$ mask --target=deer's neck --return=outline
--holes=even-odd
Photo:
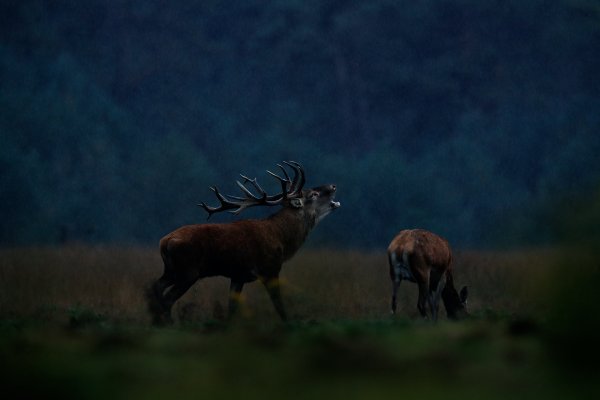
[[[315,225],[315,218],[308,215],[302,210],[297,210],[284,208],[267,219],[272,226],[280,240],[283,248],[284,258],[286,260],[292,257],[302,245],[305,241],[309,233]]]
[[[453,284],[452,274],[449,274],[447,280],[446,284],[442,292],[442,299],[447,312],[448,317],[451,319],[457,319],[463,317],[465,313],[464,306],[463,306],[458,293],[455,288]]]

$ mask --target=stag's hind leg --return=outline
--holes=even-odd
[[[176,301],[187,292],[192,285],[198,280],[198,277],[187,277],[185,278],[181,278],[176,281],[166,293],[163,298],[164,312],[165,317],[167,318],[167,322],[172,323],[171,310]]]
[[[170,316],[167,311],[164,295],[165,290],[171,286],[174,285],[175,281],[174,277],[166,267],[163,274],[148,290],[146,294],[149,310],[152,316],[153,324],[158,325],[162,325],[166,323],[170,323]]]
[[[175,277],[166,270],[161,277],[156,281],[152,287],[152,289],[157,297],[163,299],[165,290],[175,284]]]
[[[168,242],[161,242],[161,255],[163,259],[164,267],[163,275],[153,284],[149,294],[149,307],[153,317],[153,323],[156,325],[172,324],[171,310],[174,303],[196,282],[199,277],[196,271],[187,271],[187,273],[178,272],[174,266],[175,264],[168,250]]]

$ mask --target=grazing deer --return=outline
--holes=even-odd
[[[279,277],[282,264],[293,256],[302,245],[310,231],[326,216],[341,205],[335,201],[336,186],[332,184],[303,190],[305,179],[304,171],[300,164],[291,161],[283,163],[295,172],[292,180],[284,167],[278,164],[284,176],[266,171],[280,182],[283,192],[269,196],[255,180],[242,175],[243,183],[236,181],[244,197],[222,195],[216,186],[211,187],[220,203],[219,207],[211,207],[204,203],[198,204],[211,215],[226,210],[236,215],[247,208],[255,206],[283,206],[281,210],[264,219],[254,220],[242,220],[230,223],[186,225],[179,228],[160,239],[160,250],[164,265],[163,275],[153,284],[148,293],[149,306],[155,324],[171,323],[171,307],[198,279],[214,276],[223,276],[230,279],[229,316],[233,315],[238,307],[241,292],[244,284],[258,279],[264,284],[280,317],[286,321],[286,315],[281,299]]]
[[[392,288],[391,314],[396,313],[396,300],[398,288],[403,279],[417,283],[419,288],[418,309],[423,317],[427,319],[427,304],[430,310],[432,319],[436,322],[438,312],[440,296],[442,298],[449,318],[458,319],[467,315],[466,306],[468,291],[466,286],[462,288],[459,295],[454,287],[451,267],[452,257],[450,246],[446,240],[431,232],[419,229],[402,230],[391,242],[388,248],[388,255]]]

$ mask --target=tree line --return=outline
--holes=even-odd
[[[596,76],[600,66],[600,10],[594,0],[480,2],[475,0],[400,2],[390,0],[354,1],[191,1],[89,0],[84,2],[30,0],[1,2],[0,9],[0,216],[0,241],[3,245],[54,244],[66,241],[155,244],[162,235],[181,224],[203,222],[206,216],[196,204],[214,198],[208,187],[215,184],[233,194],[238,173],[255,176],[272,191],[279,186],[263,172],[285,159],[303,163],[309,186],[336,182],[342,207],[310,238],[313,245],[374,247],[384,245],[403,227],[421,227],[436,231],[462,247],[546,243],[559,239],[564,226],[573,226],[570,203],[594,219],[600,167],[600,82]],[[264,216],[269,210],[251,210],[247,217]]]

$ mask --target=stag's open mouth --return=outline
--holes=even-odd
[[[332,211],[340,207],[340,205],[341,205],[339,201],[334,201],[334,200],[336,193],[336,185],[332,184],[333,185],[327,185],[327,187],[326,194],[329,195],[330,201],[329,205],[330,207],[331,212]]]

